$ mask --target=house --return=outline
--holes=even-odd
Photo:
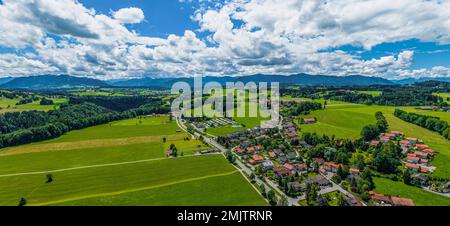
[[[360,201],[354,197],[353,196],[351,197],[346,197],[345,200],[349,206],[363,206],[361,202],[362,201]]]
[[[306,171],[307,169],[307,165],[304,163],[300,164],[294,164],[294,170],[298,172]]]
[[[324,165],[324,169],[328,171],[329,172],[337,173],[336,172],[338,171],[339,167],[343,166],[340,164],[336,164],[333,162],[325,162]]]
[[[264,161],[262,164],[262,170],[265,171],[273,169],[274,165],[275,164],[271,161],[267,160],[268,161]]]
[[[374,146],[377,147],[380,143],[380,141],[373,140],[370,142],[370,146]]]
[[[244,154],[245,152],[245,150],[239,147],[236,147],[234,151],[236,154]]]
[[[273,159],[277,157],[276,156],[275,152],[271,151],[269,151],[268,154],[270,157],[271,158]]]
[[[259,155],[253,155],[252,158],[256,163],[260,163],[264,161],[264,157],[263,157]]]
[[[390,141],[391,139],[388,137],[384,136],[380,138],[380,142],[382,143],[386,143]]]
[[[286,156],[289,161],[291,161],[296,160],[297,156],[297,153],[295,152],[288,152]]]
[[[420,158],[427,159],[428,157],[428,153],[417,151],[413,153],[415,154],[415,155]]]
[[[415,172],[419,172],[420,170],[420,166],[416,164],[410,163],[406,163],[405,166],[407,169]]]
[[[412,163],[419,163],[420,159],[421,158],[415,157],[408,157],[407,160],[407,162]]]
[[[312,161],[318,163],[320,165],[324,164],[325,160],[322,158],[312,158]]]
[[[290,173],[288,169],[287,169],[283,166],[275,166],[277,167],[273,167],[273,170],[276,176],[280,177],[284,177],[289,175],[289,173]]]
[[[422,150],[429,149],[429,146],[424,144],[417,144],[414,146],[418,149]]]
[[[389,133],[396,135],[398,137],[404,136],[404,133],[399,131],[392,131]]]
[[[350,171],[351,174],[359,174],[360,173],[360,169],[355,168],[351,168]]]
[[[174,152],[170,149],[169,149],[165,151],[166,157],[170,157],[173,153]]]
[[[402,147],[403,148],[409,148],[411,145],[409,141],[407,140],[402,140],[401,139],[400,144]]]
[[[331,182],[325,178],[325,177],[321,175],[317,175],[316,177],[312,179],[312,182],[317,184],[322,187],[326,187],[331,185]]]
[[[297,181],[293,182],[289,182],[288,184],[288,187],[293,187],[296,192],[305,192],[307,188],[307,185],[303,183],[301,183]]]
[[[408,140],[410,144],[414,144],[413,145],[417,143],[418,143],[419,139],[417,138],[408,138],[405,140]]]
[[[303,121],[304,124],[309,124],[316,123],[316,119],[314,118],[304,118]]]
[[[429,163],[429,160],[425,159],[420,159],[420,163],[425,164],[425,165]]]
[[[423,167],[421,167],[420,170],[421,173],[429,173],[430,172],[429,168]]]
[[[414,204],[413,200],[405,198],[395,197],[392,196],[391,199],[393,207],[394,206],[414,206]]]
[[[428,148],[429,149],[424,149],[423,152],[430,154],[428,155],[433,155],[434,153],[434,151],[433,150]]]
[[[413,184],[420,186],[428,186],[429,179],[428,176],[423,174],[418,173],[416,174],[411,175],[411,179]]]
[[[282,164],[286,163],[287,161],[288,163],[288,160],[284,154],[282,155],[278,158],[278,161]]]
[[[390,197],[388,196],[382,195],[384,194],[379,194],[373,191],[370,191],[369,194],[370,194],[373,201],[380,205],[384,205],[382,206],[388,205],[392,205],[392,201]]]
[[[390,140],[394,140],[397,136],[396,134],[390,133],[386,133],[386,135],[385,133],[383,137],[386,137],[390,139]]]
[[[285,163],[283,166],[290,171],[294,170],[294,166],[288,163]]]

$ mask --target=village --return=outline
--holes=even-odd
[[[342,186],[344,181],[351,183],[359,179],[363,169],[350,165],[338,164],[332,161],[327,161],[323,158],[305,158],[304,153],[314,147],[299,136],[297,125],[288,119],[283,122],[282,127],[271,129],[264,129],[257,127],[228,135],[227,142],[231,145],[233,153],[249,167],[258,178],[269,180],[283,190],[287,196],[297,198],[301,204],[312,185],[316,185],[319,193],[326,197],[331,201],[342,194],[345,205],[353,206],[372,205],[413,206],[414,202],[410,199],[379,194],[373,191],[368,191],[370,201],[361,200],[361,196],[354,192],[346,186]],[[388,142],[393,142],[401,146],[403,158],[401,161],[404,168],[412,173],[411,178],[417,186],[428,186],[428,177],[436,168],[430,164],[435,152],[431,149],[418,138],[405,137],[404,133],[397,131],[392,131],[389,133],[381,134],[378,140],[368,142],[370,146],[378,146]],[[316,119],[301,118],[303,124],[315,123]],[[349,172],[342,178],[338,177],[345,168]],[[340,193],[336,196],[325,196],[328,193]],[[340,189],[331,189],[336,186]],[[326,149],[333,149],[331,146]]]

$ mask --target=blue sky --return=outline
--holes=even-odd
[[[285,75],[297,73],[326,74],[341,76],[357,74],[395,79],[410,77],[450,77],[450,14],[447,10],[450,6],[450,1],[399,0],[394,3],[388,0],[370,0],[366,1],[346,0],[201,0],[67,0],[0,0],[0,16],[5,20],[0,26],[0,77],[46,74],[67,74],[105,79],[118,78],[183,76],[204,75],[244,75],[260,73]]]

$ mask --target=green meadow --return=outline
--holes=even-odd
[[[28,205],[105,205],[113,204],[103,200],[117,199],[122,201],[114,202],[114,205],[153,205],[157,203],[171,205],[181,205],[189,201],[193,205],[228,205],[265,205],[264,201],[241,175],[236,173],[236,169],[229,164],[222,155],[195,155],[196,152],[209,148],[197,140],[187,140],[189,135],[179,130],[175,123],[167,117],[141,117],[71,132],[61,137],[52,140],[15,147],[0,149],[0,190],[0,205],[17,205],[20,198],[25,198]],[[180,156],[176,158],[166,158],[165,151],[171,144],[175,144]],[[197,202],[183,196],[193,193],[203,194],[204,199]],[[241,193],[232,193],[227,190],[213,189],[224,186],[240,188]],[[53,174],[54,182],[45,183],[47,173]],[[164,193],[172,189],[181,190],[177,193]],[[218,181],[226,181],[225,184],[214,184]],[[221,200],[217,197],[228,197],[230,198]],[[239,201],[244,195],[249,197]],[[197,184],[203,184],[200,188]]]
[[[395,182],[391,180],[383,178],[373,178],[376,185],[375,192],[387,195],[398,196],[404,198],[409,198],[413,200],[416,206],[450,206],[450,198],[434,194],[416,187],[406,185],[402,182]]]
[[[447,99],[450,98],[450,93],[434,93],[434,95],[439,96],[443,98],[445,102],[450,103],[450,100]]]
[[[43,111],[47,111],[59,108],[60,105],[68,101],[64,98],[50,98],[54,101],[54,105],[40,105],[40,101],[34,101],[34,102],[22,105],[17,105],[15,104],[21,100],[19,98],[13,99],[6,98],[2,97],[0,97],[0,113],[10,112],[29,111],[34,110]]]

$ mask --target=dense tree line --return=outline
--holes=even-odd
[[[113,111],[93,104],[85,103],[86,104],[63,106],[57,110],[52,110],[47,112],[41,111],[35,111],[13,112],[6,113],[0,115],[0,134],[4,134],[13,132],[21,129],[25,129],[33,127],[40,126],[53,122],[69,122],[77,119],[88,118],[98,115],[103,114],[109,113],[113,113]]]
[[[303,102],[299,103],[296,103],[291,106],[287,111],[285,111],[287,115],[291,116],[306,115],[315,110],[319,110],[323,109],[322,105],[321,103],[313,102]]]
[[[367,141],[374,139],[379,136],[380,133],[382,133],[386,132],[388,128],[388,124],[386,119],[382,113],[383,112],[377,112],[376,111],[375,116],[377,120],[376,124],[364,126],[361,132],[361,138]]]
[[[397,87],[383,88],[381,95],[377,96],[346,90],[331,91],[324,95],[324,99],[336,100],[341,101],[370,105],[374,104],[388,106],[413,106],[436,105],[441,102],[443,98],[433,95],[431,90],[426,88],[408,87],[402,87],[401,86]]]
[[[69,104],[79,104],[88,102],[89,103],[93,103],[100,106],[116,111],[125,111],[131,109],[137,108],[142,105],[156,100],[141,96],[117,96],[113,97],[109,96],[93,96],[95,97],[87,96],[74,96],[69,99]]]
[[[0,148],[24,144],[50,139],[60,136],[69,131],[107,123],[113,121],[131,118],[141,115],[146,115],[154,113],[165,113],[169,112],[169,109],[159,107],[161,106],[160,102],[156,102],[140,106],[139,108],[133,109],[118,113],[90,103],[85,103],[78,105],[69,106],[62,109],[48,112],[34,112],[31,114],[24,114],[29,117],[18,117],[23,119],[28,122],[28,127],[24,129],[20,129],[6,134],[0,135]],[[37,125],[31,126],[34,120],[34,116],[41,117],[39,118],[41,125]],[[16,121],[20,124],[20,120]]]
[[[395,116],[403,120],[417,125],[428,129],[439,133],[447,139],[450,139],[450,126],[449,126],[447,121],[441,120],[440,118],[426,115],[422,115],[414,113],[409,113],[405,111],[398,109],[396,109],[394,113]]]

